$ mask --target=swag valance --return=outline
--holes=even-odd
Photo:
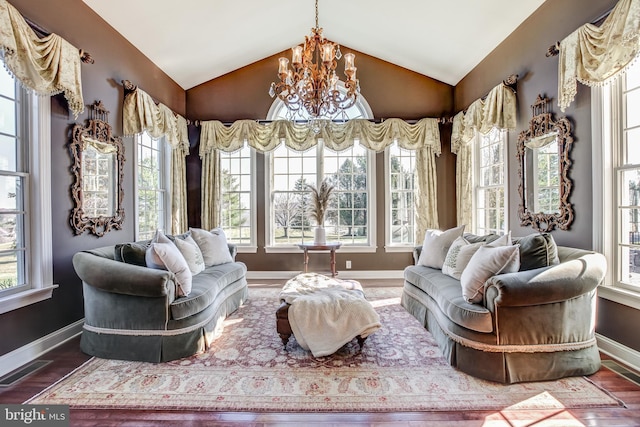
[[[315,133],[309,126],[284,120],[262,123],[250,120],[235,121],[230,127],[218,121],[201,121],[200,153],[201,157],[213,150],[232,152],[242,148],[245,143],[260,152],[271,151],[282,143],[291,149],[298,151],[305,151],[317,144],[318,139],[322,139],[326,147],[335,151],[342,151],[352,146],[355,140],[368,149],[379,152],[396,141],[401,148],[412,150],[430,147],[433,149],[433,154],[440,155],[441,147],[438,119],[425,118],[412,125],[401,119],[388,119],[381,123],[373,123],[367,120],[357,119],[342,123],[328,121],[324,122],[319,133]]]
[[[54,34],[39,38],[20,13],[10,4],[5,0],[0,0],[0,53],[8,70],[25,87],[40,95],[51,96],[63,92],[70,109],[76,118],[84,109],[84,103],[82,93],[80,54],[78,49],[58,35]]]
[[[574,99],[577,92],[577,81],[589,86],[601,84],[625,69],[638,54],[640,50],[640,0],[620,0],[601,26],[588,23],[580,27],[559,43],[559,73],[558,104],[562,112],[567,108]]]
[[[139,88],[135,88],[135,90],[129,92],[125,95],[123,108],[123,131],[126,136],[138,134],[146,131],[151,137],[156,139],[164,136],[173,149],[179,149],[188,154],[189,144],[186,118],[176,114],[168,107],[162,103],[156,104],[151,96]]]

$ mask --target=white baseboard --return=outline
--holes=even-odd
[[[618,360],[636,371],[640,372],[640,352],[625,346],[602,335],[596,334],[597,343],[600,351]]]
[[[0,376],[3,376],[38,358],[42,355],[81,333],[84,320],[84,318],[71,324],[52,333],[4,355],[0,356]]]
[[[342,270],[338,272],[338,279],[403,279],[403,270],[368,270],[364,271],[348,270]],[[301,273],[301,271],[248,271],[246,275],[247,279],[254,280],[276,280],[280,279],[287,280],[292,278]]]

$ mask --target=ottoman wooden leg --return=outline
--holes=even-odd
[[[282,303],[276,312],[276,328],[279,335],[283,343],[285,350],[290,337],[293,333],[288,319],[288,310],[290,305],[284,302]]]

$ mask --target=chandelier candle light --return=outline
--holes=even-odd
[[[344,54],[345,66],[344,72],[347,78],[345,83],[346,93],[341,92],[338,88],[339,79],[335,71],[338,61],[342,56],[340,46],[324,38],[318,24],[318,0],[315,1],[315,28],[311,28],[312,36],[305,36],[304,46],[299,45],[292,48],[292,55],[291,64],[293,69],[289,69],[289,60],[283,57],[279,58],[279,67],[278,74],[281,81],[271,83],[269,93],[272,98],[276,96],[285,103],[291,114],[302,118],[305,111],[313,119],[322,117],[335,118],[345,110],[353,106],[360,91],[359,82],[356,78],[356,68],[354,62],[355,55],[351,53]]]

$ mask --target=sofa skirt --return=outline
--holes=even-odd
[[[165,362],[190,356],[208,349],[213,341],[221,335],[224,320],[248,300],[248,289],[245,277],[229,285],[219,294],[217,299],[203,311],[186,319],[182,319],[174,324],[169,323],[169,327],[164,330],[110,330],[106,328],[96,328],[85,323],[81,337],[80,346],[82,351],[88,354],[102,358],[150,362],[154,363]]]
[[[401,303],[404,308],[419,321],[433,336],[448,363],[459,370],[475,377],[501,383],[511,383],[553,380],[570,376],[590,375],[598,371],[601,364],[599,352],[596,344],[576,350],[570,350],[547,352],[507,352],[485,351],[466,346],[454,340],[447,332],[447,325],[441,325],[443,316],[436,316],[431,310],[437,310],[437,306],[434,301],[430,310],[425,303],[403,292]],[[425,293],[424,298],[431,299]]]

